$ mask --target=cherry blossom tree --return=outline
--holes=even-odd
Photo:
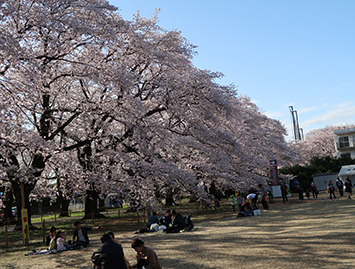
[[[19,204],[19,182],[23,182],[26,190],[25,195],[28,204],[30,194],[35,197],[47,196],[68,201],[77,191],[86,195],[85,215],[98,214],[97,199],[118,189],[128,191],[132,202],[136,208],[157,203],[157,194],[166,196],[174,190],[206,201],[211,198],[206,190],[212,185],[222,191],[232,188],[247,189],[259,183],[265,183],[269,159],[278,159],[280,163],[291,163],[295,158],[295,153],[284,141],[285,129],[279,122],[262,115],[248,97],[237,96],[234,86],[222,86],[216,82],[222,74],[196,68],[191,61],[196,52],[194,47],[176,30],[166,31],[157,24],[157,13],[151,19],[143,18],[137,13],[132,21],[125,21],[116,13],[116,8],[101,0],[11,1],[1,2],[0,71],[1,121],[5,123],[1,126],[0,144],[2,181],[10,183]]]
[[[317,129],[312,130],[305,135],[305,140],[295,142],[291,142],[290,145],[303,160],[303,162],[309,162],[312,158],[317,157],[325,157],[329,156],[335,158],[336,156],[336,151],[334,143],[334,130],[353,128],[355,127],[355,125],[351,125],[335,126],[331,125],[323,128]]]
[[[124,28],[124,22],[114,13],[116,9],[104,1],[7,1],[1,3],[1,40],[0,45],[1,61],[1,87],[2,101],[6,97],[7,113],[13,113],[12,123],[16,128],[9,138],[3,137],[4,143],[18,145],[23,143],[24,135],[29,138],[22,146],[28,150],[28,157],[31,161],[27,166],[32,168],[33,173],[24,177],[11,180],[17,200],[20,201],[16,187],[21,180],[25,186],[25,196],[28,196],[50,157],[62,151],[68,151],[81,148],[89,143],[87,138],[80,136],[80,131],[75,121],[96,109],[91,90],[95,92],[102,76],[101,70],[109,52],[108,43],[112,42],[116,46],[120,45],[118,32]],[[7,156],[14,158],[12,165],[7,159],[8,164],[19,168],[23,167],[24,161],[19,161],[20,152],[15,151]],[[93,86],[88,90],[85,83],[89,83]]]

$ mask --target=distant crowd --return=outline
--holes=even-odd
[[[329,179],[326,191],[329,195],[330,201],[333,201],[337,198],[334,192],[338,191],[341,198],[346,193],[349,199],[351,199],[353,186],[351,181],[349,177],[346,177],[344,183],[338,176],[335,183]],[[310,199],[312,194],[313,199],[318,199],[319,192],[316,184],[313,181],[310,186],[310,191],[305,192],[300,182],[296,180],[292,183],[291,188],[293,192],[298,194],[299,201],[304,201],[304,192],[307,199]],[[290,187],[287,183],[283,182],[281,184],[281,191],[284,203],[289,203],[287,198],[290,188]]]

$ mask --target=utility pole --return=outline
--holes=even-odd
[[[303,128],[298,129],[300,130],[301,134],[301,140],[304,140]]]
[[[297,140],[295,141],[302,140],[303,134],[301,138],[300,130],[299,126],[298,119],[297,111],[293,110],[293,106],[289,106],[289,111],[290,109],[292,119],[294,135],[294,139]]]

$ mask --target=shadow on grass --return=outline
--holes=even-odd
[[[155,250],[164,269],[174,268],[178,269],[245,268],[331,268],[355,268],[355,258],[353,254],[355,201],[342,198],[331,203],[324,194],[319,200],[307,200],[300,202],[296,199],[291,199],[289,204],[284,205],[278,200],[271,204],[269,211],[262,211],[261,216],[238,218],[230,212],[230,205],[226,202],[219,211],[212,211],[194,212],[193,218],[196,228],[190,232],[174,234],[155,233],[139,234],[146,244]],[[48,268],[90,268],[90,261],[91,253],[98,247],[100,235],[107,230],[112,230],[122,243],[126,255],[132,263],[135,258],[135,252],[130,248],[130,244],[135,237],[134,231],[144,227],[144,223],[139,224],[131,219],[123,221],[111,218],[95,223],[104,226],[102,230],[89,233],[92,247],[83,250],[69,251],[65,253],[43,257],[21,257],[22,261],[16,264],[15,258],[7,257],[2,264],[3,268],[47,268],[43,265],[48,263]],[[12,255],[22,255],[27,248],[23,247],[8,249]],[[180,210],[184,215],[190,212],[193,207]],[[42,242],[38,242],[31,246],[39,247]],[[23,267],[17,265],[21,263]]]

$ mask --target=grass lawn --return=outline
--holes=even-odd
[[[152,247],[156,252],[164,269],[188,269],[197,268],[201,269],[222,268],[285,268],[289,269],[308,268],[355,268],[355,254],[353,250],[354,244],[355,200],[350,200],[345,197],[338,197],[337,201],[330,202],[327,194],[322,193],[318,200],[306,200],[300,203],[295,196],[290,199],[290,203],[284,205],[278,197],[270,205],[270,210],[262,212],[261,216],[236,218],[236,214],[232,214],[229,202],[223,201],[221,210],[196,212],[196,205],[177,207],[177,211],[181,211],[184,215],[190,212],[195,212],[192,217],[196,228],[190,232],[175,234],[153,233],[138,235],[144,240],[146,245]],[[93,231],[89,234],[91,246],[85,249],[64,252],[60,254],[29,256],[23,255],[32,249],[43,249],[42,236],[40,231],[31,236],[31,246],[23,246],[18,243],[11,244],[9,248],[4,248],[4,232],[1,233],[0,256],[0,268],[91,268],[90,258],[92,253],[100,245],[99,238],[107,230],[112,230],[122,244],[126,257],[133,263],[135,259],[135,251],[129,246],[136,236],[133,231],[145,227],[143,223],[138,224],[134,218],[118,218],[112,216],[102,220],[95,220],[95,225],[101,225],[104,229],[97,231]],[[72,219],[54,224],[61,229],[68,231],[68,235],[72,236]],[[90,219],[82,223],[92,226]]]

